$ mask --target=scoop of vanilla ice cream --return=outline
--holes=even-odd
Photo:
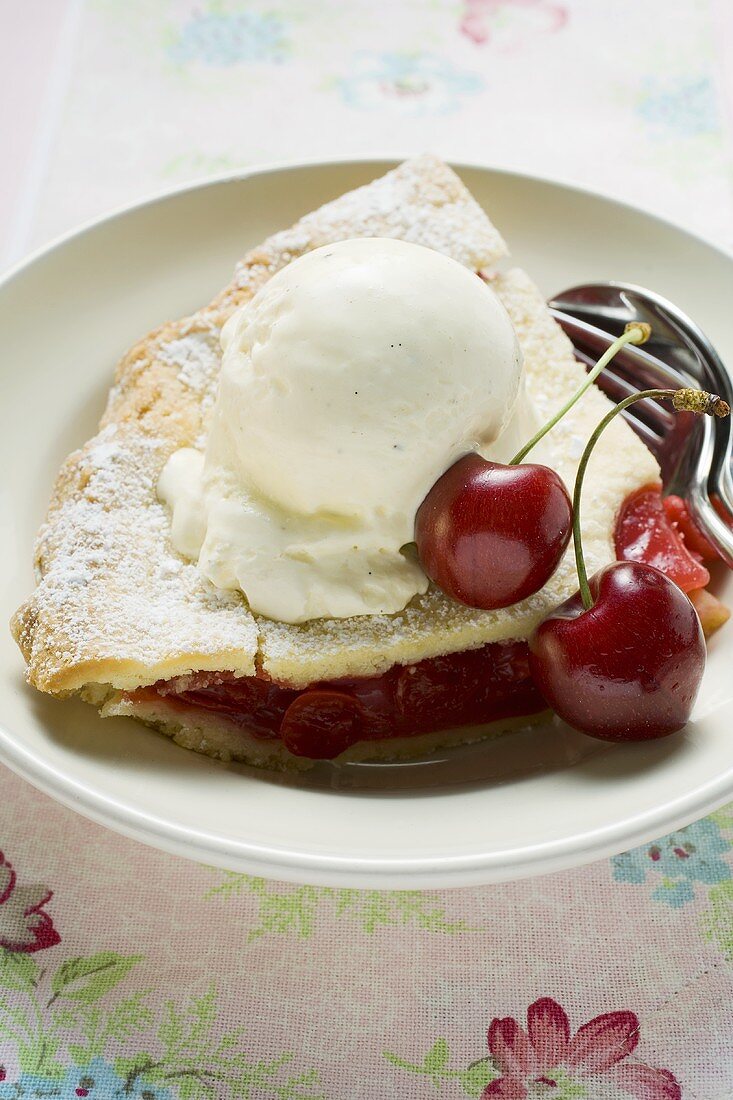
[[[520,384],[521,360],[512,324],[497,297],[477,275],[437,251],[391,239],[361,238],[322,247],[297,259],[270,279],[251,301],[233,314],[222,331],[223,365],[205,453],[187,450],[175,453],[162,473],[158,493],[173,509],[173,541],[217,586],[242,589],[254,611],[286,622],[398,611],[428,583],[418,563],[403,547],[412,541],[416,511],[433,483],[461,454],[486,449],[499,438],[512,416]]]
[[[276,274],[247,307],[232,316],[222,332],[224,361],[210,447],[245,485],[290,511],[308,514],[328,512],[341,516],[364,516],[387,510],[404,514],[411,525],[415,509],[439,474],[468,448],[496,438],[512,410],[520,370],[514,331],[500,302],[474,273],[436,251],[394,240],[367,237],[324,247],[303,256]]]

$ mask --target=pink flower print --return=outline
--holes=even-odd
[[[44,910],[44,906],[51,900],[52,892],[41,885],[18,886],[15,870],[0,851],[0,947],[11,952],[30,953],[51,947],[60,942],[60,937],[53,924],[51,917]]]
[[[615,1082],[616,1086],[638,1100],[680,1100],[682,1094],[679,1084],[671,1072],[665,1069],[658,1069],[639,1063],[627,1063],[615,1067],[606,1075],[606,1079]]]
[[[567,10],[563,5],[545,0],[465,0],[459,31],[478,45],[483,45],[496,37],[497,30],[506,38],[510,49],[538,33],[553,33],[565,26],[568,16]],[[511,28],[512,14],[517,15],[521,11],[525,12],[515,28]]]
[[[637,1100],[681,1100],[681,1089],[675,1078],[669,1071],[626,1060],[634,1051],[639,1041],[639,1020],[632,1011],[619,1011],[602,1014],[585,1024],[572,1037],[569,1019],[564,1009],[553,999],[546,997],[534,1002],[528,1009],[526,1031],[513,1017],[495,1018],[488,1029],[488,1046],[494,1065],[501,1075],[486,1087],[481,1100],[526,1100],[531,1086],[546,1086],[549,1095],[561,1080],[579,1083],[592,1078],[601,1078]]]

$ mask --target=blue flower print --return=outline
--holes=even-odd
[[[244,62],[276,62],[283,59],[287,45],[284,25],[276,15],[251,12],[225,13],[220,11],[194,15],[183,27],[169,50],[170,56],[176,61],[185,64],[195,62],[214,67],[229,67]]]
[[[386,103],[391,102],[405,112],[413,114],[437,114],[451,112],[460,106],[461,97],[481,91],[484,85],[481,77],[473,72],[457,69],[448,60],[429,53],[388,53],[380,54],[361,52],[354,56],[350,76],[339,79],[336,84],[345,103],[359,109],[383,108]]]
[[[168,1089],[138,1081],[131,1084],[126,1077],[101,1058],[96,1058],[84,1067],[75,1066],[68,1068],[62,1078],[51,1078],[25,1073],[13,1082],[6,1080],[0,1085],[0,1100],[51,1100],[135,1100],[175,1100],[174,1094]]]
[[[638,113],[646,124],[651,137],[657,140],[666,140],[677,138],[698,138],[717,134],[720,129],[720,117],[714,85],[708,76],[668,82],[648,77],[643,84],[637,107]]]
[[[641,884],[647,881],[647,874],[656,873],[661,880],[652,892],[652,898],[673,908],[681,908],[695,898],[695,883],[711,886],[732,878],[731,867],[721,856],[732,848],[731,841],[723,836],[717,823],[708,818],[668,835],[660,840],[614,857],[611,862],[615,881],[631,884]]]

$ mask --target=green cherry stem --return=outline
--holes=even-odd
[[[647,341],[651,333],[651,326],[643,322],[634,322],[626,325],[624,333],[611,344],[588,374],[582,384],[569,399],[522,448],[510,461],[509,465],[519,464],[535,446],[565,415],[591,386],[599,375],[623,347],[628,344],[640,345]]]
[[[587,611],[594,605],[589,585],[582,544],[580,513],[581,496],[584,477],[591,454],[602,432],[617,415],[634,403],[643,399],[662,400],[671,400],[675,410],[724,417],[730,414],[730,406],[719,396],[693,388],[674,389],[648,389],[631,395],[613,407],[599,423],[589,438],[578,465],[573,496],[573,537],[575,557],[580,593],[584,607]]]

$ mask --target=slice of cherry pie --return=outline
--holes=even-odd
[[[215,586],[193,561],[173,548],[170,513],[156,491],[161,472],[174,451],[205,448],[221,365],[220,333],[228,317],[294,259],[320,246],[360,237],[390,237],[436,249],[487,278],[509,314],[523,354],[525,389],[543,419],[567,400],[585,376],[569,342],[547,311],[542,294],[523,271],[499,269],[507,251],[500,236],[451,168],[427,155],[407,162],[387,175],[324,206],[247,254],[227,288],[209,305],[181,321],[167,323],[134,346],[121,361],[98,434],[63,464],[36,548],[37,588],[13,619],[13,631],[28,664],[28,679],[35,688],[62,697],[78,693],[104,715],[130,715],[164,732],[184,746],[212,756],[278,767],[303,767],[313,758],[384,759],[418,756],[445,745],[478,739],[526,724],[546,709],[529,671],[526,638],[544,616],[578,587],[571,557],[567,554],[546,586],[518,604],[487,612],[456,603],[432,585],[397,613],[283,622],[252,613],[242,592]],[[659,469],[651,454],[620,418],[604,433],[586,479],[582,532],[590,573],[616,558],[617,518],[622,515],[625,531],[661,522],[653,508],[628,518],[642,488],[658,491]],[[571,487],[583,444],[609,405],[594,387],[546,438],[542,458]],[[675,528],[670,527],[679,556],[686,553]]]

